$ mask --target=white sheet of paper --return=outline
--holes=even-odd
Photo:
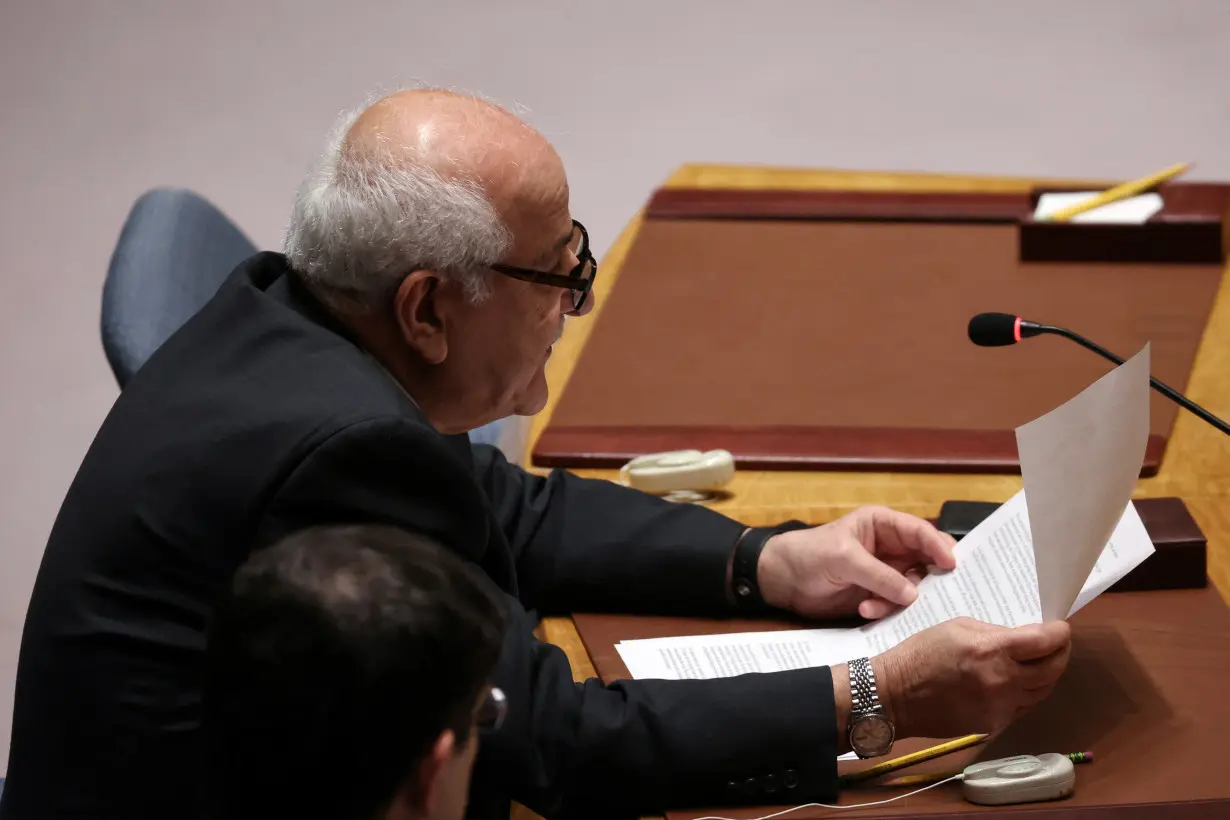
[[[634,678],[701,679],[727,677],[748,673],[774,672],[836,664],[868,654],[866,639],[858,629],[813,629],[766,632],[736,633],[623,641],[615,647]]]
[[[1140,472],[1149,433],[1149,348],[1147,344],[1139,353],[1054,410],[1017,429],[1016,436],[1028,508],[1042,618],[1048,621],[1067,617],[1129,503]]]
[[[1068,613],[1069,617],[1105,591],[1156,551],[1134,505],[1129,502],[1124,514],[1115,528],[1106,547],[1101,554],[1075,601]]]
[[[1102,206],[1072,217],[1070,221],[1076,223],[1129,224],[1142,224],[1159,211],[1164,203],[1159,193],[1147,193]],[[1100,193],[1092,190],[1091,192],[1067,192],[1045,193],[1040,196],[1035,211],[1035,219],[1048,216],[1062,209],[1069,207]]]
[[[1006,626],[1040,621],[1040,606],[1034,583],[1033,552],[1024,493],[1019,492],[967,535],[957,546],[958,568],[950,572],[933,574],[920,583],[919,598],[911,607],[885,619],[855,629],[820,629],[690,636],[623,641],[615,647],[634,679],[702,679],[830,665],[883,652],[924,628],[952,617],[967,616]],[[1128,506],[1072,609],[1073,613],[1118,581],[1153,552],[1152,544],[1133,504]]]
[[[1025,493],[1020,491],[964,537],[955,548],[957,567],[953,571],[932,573],[920,582],[917,599],[914,604],[890,616],[862,627],[873,655],[881,653],[928,627],[956,617],[969,617],[995,625],[1012,627],[1042,621]]]

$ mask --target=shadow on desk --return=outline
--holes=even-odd
[[[1066,753],[1093,750],[1096,762],[1112,762],[1120,758],[1146,761],[1153,755],[1165,751],[1174,714],[1167,701],[1117,630],[1098,625],[1074,629],[1072,654],[1069,666],[1050,696],[984,746],[976,758],[981,760],[1044,752]],[[1081,768],[1081,775],[1094,776],[1093,767]]]

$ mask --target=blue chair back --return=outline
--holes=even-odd
[[[255,246],[220,210],[194,192],[178,189],[160,188],[146,192],[135,203],[126,220],[110,262],[103,290],[101,325],[103,345],[108,361],[121,388],[162,343],[214,295],[222,283],[240,262],[257,252]]]

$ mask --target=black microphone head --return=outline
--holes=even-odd
[[[1020,329],[1021,319],[1014,315],[1003,313],[988,312],[979,314],[971,318],[968,327],[968,336],[973,343],[980,346],[1004,346],[1014,344],[1021,340]]]

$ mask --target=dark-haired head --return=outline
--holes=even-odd
[[[500,695],[488,685],[504,636],[503,610],[482,575],[428,539],[388,527],[354,526],[306,529],[251,557],[236,574],[231,588],[216,610],[209,638],[206,679],[207,799],[211,815],[217,819],[286,817],[352,820],[416,816],[461,817],[475,748],[474,726],[498,710]]]

